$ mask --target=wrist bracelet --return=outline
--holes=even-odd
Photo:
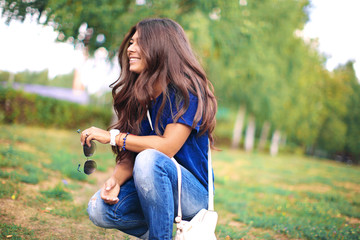
[[[125,151],[126,151],[126,141],[127,137],[129,134],[129,133],[128,131],[123,139],[123,143],[122,150]]]

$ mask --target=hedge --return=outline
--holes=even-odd
[[[111,106],[108,108],[104,108],[82,105],[65,101],[28,93],[10,88],[6,88],[0,87],[0,123],[7,124],[19,124],[61,128],[66,129],[75,129],[88,127],[93,125],[104,128],[108,127],[110,123],[112,115]]]

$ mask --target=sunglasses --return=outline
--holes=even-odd
[[[83,172],[88,175],[92,174],[96,169],[97,167],[97,165],[95,161],[88,158],[94,155],[96,149],[96,145],[94,141],[92,139],[90,142],[91,146],[90,147],[85,143],[83,146],[83,152],[85,156],[87,159],[84,164],[84,167]],[[82,172],[80,170],[81,164],[78,164],[78,169],[77,167],[78,172]],[[79,133],[82,131],[79,129],[76,131]]]

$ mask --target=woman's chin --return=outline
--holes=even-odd
[[[138,68],[134,68],[130,67],[129,70],[130,71],[137,74],[140,74],[141,72]]]

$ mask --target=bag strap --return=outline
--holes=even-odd
[[[210,145],[210,141],[208,141],[208,192],[209,196],[208,201],[208,210],[214,211],[214,201],[213,182],[212,165],[211,150]],[[175,219],[175,220],[178,224],[182,219],[181,202],[181,181],[182,183],[181,174],[181,169],[179,163],[174,159],[176,158],[171,158],[177,169],[178,181],[178,215]],[[153,131],[153,127],[150,115],[149,110],[147,110],[147,117],[151,128]]]

